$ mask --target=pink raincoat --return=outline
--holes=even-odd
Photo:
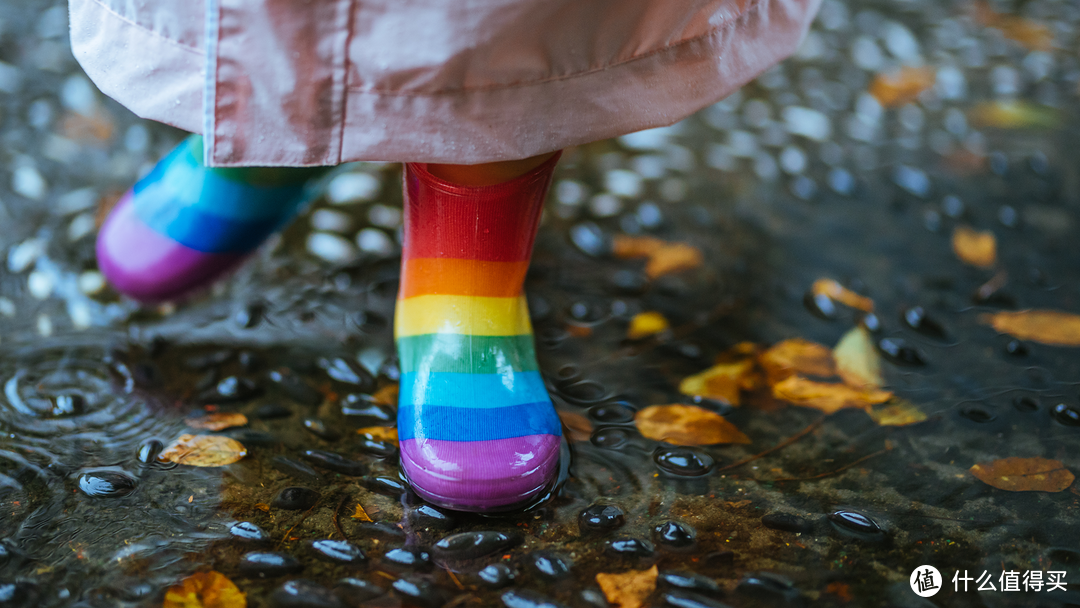
[[[140,116],[204,135],[206,163],[217,166],[301,166],[372,160],[469,164],[521,158],[674,122],[730,93],[796,49],[821,0],[70,0],[72,44],[76,58],[100,89]]]

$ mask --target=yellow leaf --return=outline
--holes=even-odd
[[[654,311],[648,311],[637,314],[631,319],[627,334],[627,337],[632,340],[638,339],[665,331],[670,328],[669,322],[661,313]]]
[[[1055,109],[1046,107],[1023,101],[1012,100],[1010,101],[1000,101],[984,102],[977,104],[969,110],[968,116],[971,123],[978,127],[989,127],[1005,129],[1040,128],[1055,128],[1061,125],[1063,116]]]
[[[748,387],[748,378],[752,376],[756,365],[752,359],[745,359],[740,361],[729,363],[720,363],[701,372],[683,379],[679,387],[681,393],[690,396],[696,396],[720,400],[736,406],[740,405],[740,392]]]
[[[761,354],[758,360],[772,384],[794,374],[818,376],[828,378],[836,375],[836,368],[832,352],[829,348],[817,343],[800,338],[794,338],[779,342]]]
[[[877,75],[872,82],[868,91],[884,108],[896,108],[916,100],[921,93],[934,85],[936,78],[935,70],[927,67],[912,67],[906,66],[894,73]]]
[[[1006,311],[980,316],[980,321],[994,327],[998,332],[1008,334],[1017,338],[1057,346],[1080,346],[1080,315],[1052,310],[1027,310],[1023,311]]]
[[[398,433],[397,428],[393,427],[374,426],[372,427],[364,427],[357,430],[357,434],[376,440],[389,442],[398,445]]]
[[[185,465],[203,467],[212,467],[223,466],[237,462],[247,454],[246,448],[236,440],[222,436],[199,435],[183,434],[159,455],[159,459]]]
[[[1053,42],[1054,38],[1052,30],[1047,26],[1018,16],[995,12],[987,1],[983,0],[975,3],[975,18],[981,24],[1000,30],[1006,38],[1016,41],[1030,50],[1049,52],[1053,49]]]
[[[375,391],[372,396],[372,401],[377,404],[391,406],[397,406],[399,390],[398,384],[391,384],[382,387]]]
[[[185,423],[190,427],[203,430],[218,431],[233,427],[246,425],[248,421],[245,415],[238,413],[212,413],[201,417],[185,419]]]
[[[810,289],[814,295],[823,295],[833,300],[841,303],[847,306],[866,312],[873,312],[874,308],[874,304],[872,300],[847,289],[835,280],[822,278],[815,281]]]
[[[772,386],[774,396],[797,405],[815,408],[827,414],[833,413],[844,408],[857,408],[867,410],[872,405],[886,402],[893,397],[891,392],[874,389],[858,389],[844,384],[816,382],[799,376],[791,376]]]
[[[163,608],[246,608],[247,603],[245,594],[240,591],[235,584],[223,575],[214,571],[196,573],[184,579],[181,583],[170,588],[167,592],[164,599]]]
[[[954,231],[952,239],[953,250],[959,259],[965,263],[978,267],[992,267],[996,262],[996,240],[992,232],[979,232],[968,226],[960,225]]]
[[[699,267],[703,261],[703,255],[699,249],[689,244],[677,242],[667,242],[654,237],[635,237],[620,235],[613,240],[613,254],[620,258],[648,258],[645,268],[646,275],[652,279],[668,274]]]
[[[371,522],[373,521],[364,509],[360,503],[357,503],[354,514],[350,515],[352,519],[356,519],[365,522]]]
[[[591,437],[593,428],[591,423],[588,418],[575,412],[559,411],[557,413],[563,424],[568,429],[567,439],[571,441],[588,441]]]
[[[750,439],[733,425],[718,414],[699,407],[681,404],[651,406],[638,411],[635,416],[635,423],[642,435],[648,438],[678,445],[707,445],[725,443],[750,443]]]
[[[904,426],[925,421],[927,417],[924,413],[908,401],[899,399],[893,399],[881,405],[875,405],[868,410],[868,414],[879,426]]]
[[[1059,492],[1068,488],[1074,482],[1074,476],[1060,461],[1037,457],[1029,458],[1011,457],[973,465],[969,470],[977,479],[996,488],[1009,491],[1034,491]]]
[[[880,388],[884,383],[881,372],[881,366],[880,357],[867,330],[861,326],[857,326],[846,333],[837,344],[833,351],[838,373],[845,383],[857,388]]]
[[[654,565],[650,569],[642,571],[628,571],[620,574],[598,573],[595,578],[602,591],[610,604],[618,608],[641,608],[648,597],[655,589],[658,576],[658,568]]]

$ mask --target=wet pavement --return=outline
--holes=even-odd
[[[993,9],[1044,24],[1053,43],[1042,51],[1038,34],[970,2],[828,1],[800,53],[726,100],[673,127],[568,150],[557,173],[527,284],[541,367],[558,409],[577,425],[565,446],[560,487],[529,511],[495,517],[452,513],[422,504],[399,478],[393,441],[356,430],[393,425],[393,408],[382,402],[397,378],[390,326],[398,277],[401,193],[398,166],[359,163],[328,176],[313,207],[228,280],[194,301],[147,308],[115,296],[96,273],[92,236],[101,211],[184,135],[138,119],[95,91],[69,54],[65,5],[36,1],[0,7],[0,431],[0,606],[161,606],[168,588],[195,571],[220,571],[246,593],[248,606],[606,606],[596,575],[658,567],[660,575],[646,606],[1055,606],[1080,604],[1080,492],[1006,492],[974,479],[971,465],[1008,457],[1044,457],[1080,471],[1080,350],[1001,336],[979,319],[982,313],[1035,307],[1080,313],[1080,174],[1077,162],[1080,5],[1048,0],[993,4]],[[761,397],[739,407],[680,395],[678,385],[742,340],[767,345],[798,336],[830,346],[861,321],[883,348],[886,387],[927,416],[923,423],[882,426],[857,408],[830,414]],[[652,404],[691,403],[724,414],[752,443],[683,448],[644,438],[634,425],[634,412]],[[699,248],[703,265],[651,278],[640,261],[612,256],[614,238],[647,235]],[[245,446],[247,457],[224,467],[202,468],[164,461],[156,456],[184,433],[228,436]],[[888,110],[868,93],[876,77],[903,67],[933,69],[932,87]],[[997,267],[977,268],[957,260],[950,236],[961,223],[996,235]],[[833,278],[875,302],[874,317],[805,296],[816,279]],[[1067,590],[1003,591],[999,574],[1062,571]],[[660,311],[674,329],[645,340],[626,340],[629,321],[643,311]],[[942,571],[945,590],[926,600],[912,593],[908,576],[924,563]],[[217,432],[193,430],[205,414],[243,413],[248,423]],[[990,573],[996,591],[953,591],[952,575]]]

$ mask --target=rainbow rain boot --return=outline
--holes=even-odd
[[[538,370],[526,301],[522,290],[543,203],[559,154],[517,179],[490,186],[459,186],[433,176],[422,163],[405,165],[405,238],[400,289],[395,316],[395,333],[401,370],[398,424],[402,470],[417,494],[429,502],[449,508],[472,511],[499,511],[521,506],[545,490],[557,472],[560,447],[561,426]]]
[[[306,202],[305,185],[311,178],[325,172],[327,168],[259,168],[213,169],[202,165],[202,137],[192,136],[182,143],[123,195],[104,222],[99,232],[96,245],[99,268],[116,290],[137,300],[155,302],[176,299],[208,284],[236,266],[269,236],[285,226]]]

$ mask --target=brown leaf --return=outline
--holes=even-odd
[[[223,575],[215,571],[195,573],[185,579],[179,584],[172,587],[167,591],[163,604],[163,608],[246,608],[247,603],[245,594],[240,591],[235,584]]]
[[[1074,476],[1060,461],[1037,457],[1027,458],[1011,457],[973,465],[969,470],[977,479],[996,488],[1009,491],[1034,491],[1059,492],[1068,488],[1074,482]]]
[[[635,416],[635,423],[642,435],[648,438],[678,445],[707,445],[725,443],[750,443],[750,439],[733,425],[718,414],[699,407],[681,404],[651,406],[638,411]]]
[[[390,384],[380,388],[373,393],[372,398],[372,402],[382,405],[392,406],[396,407],[398,403],[399,388],[397,384]]]
[[[881,371],[881,365],[880,356],[867,330],[861,326],[857,326],[846,333],[833,349],[833,354],[840,377],[846,384],[858,388],[880,388],[884,383]]]
[[[720,363],[701,372],[683,379],[679,387],[681,393],[690,396],[696,396],[720,400],[737,406],[741,403],[740,394],[742,390],[748,390],[754,386],[755,364],[754,360],[749,358],[738,361],[727,363]]]
[[[1017,16],[994,11],[986,0],[980,0],[974,4],[975,20],[984,25],[1000,30],[1006,38],[1016,41],[1028,49],[1038,51],[1052,51],[1054,37],[1052,31],[1048,26]]]
[[[698,267],[703,263],[703,253],[697,248],[689,244],[678,242],[669,242],[653,237],[635,237],[620,235],[613,240],[613,254],[620,258],[648,258],[645,268],[646,275],[651,279],[668,274],[674,273]]]
[[[648,597],[655,589],[658,576],[658,568],[654,565],[649,570],[637,571],[633,570],[618,574],[598,573],[595,578],[602,591],[610,604],[618,608],[641,608]]]
[[[558,416],[568,431],[567,439],[571,441],[587,441],[591,438],[592,432],[592,425],[588,418],[578,413],[565,411],[558,411]]]
[[[823,295],[852,308],[868,312],[873,312],[874,308],[874,300],[858,294],[844,287],[835,280],[822,278],[815,281],[811,288],[811,292],[815,295]]]
[[[635,315],[631,320],[627,333],[627,338],[633,340],[639,339],[665,331],[670,328],[670,324],[663,314],[655,311],[647,311]]]
[[[371,427],[364,427],[357,430],[357,434],[361,435],[374,440],[388,442],[397,445],[399,441],[398,438],[398,431],[396,427],[373,426]]]
[[[92,115],[86,115],[74,112],[67,113],[63,118],[59,129],[65,138],[86,142],[91,141],[105,142],[111,139],[115,130],[113,118],[109,112],[102,107],[95,109]]]
[[[800,338],[794,338],[779,342],[761,354],[758,359],[768,378],[771,385],[795,374],[818,376],[826,378],[835,376],[837,371],[832,352],[829,348],[817,343]]]
[[[901,399],[893,399],[883,404],[872,406],[867,412],[878,425],[885,426],[904,426],[925,421],[928,417],[923,412],[911,403]]]
[[[992,232],[979,232],[966,225],[959,225],[954,231],[952,239],[953,250],[959,259],[967,264],[979,267],[992,267],[996,262],[996,240]]]
[[[1052,310],[1025,310],[1023,311],[1006,311],[981,315],[979,320],[994,327],[998,332],[1008,334],[1023,340],[1028,340],[1054,346],[1080,346],[1080,315]]]
[[[246,448],[236,440],[222,436],[183,434],[159,455],[159,459],[185,465],[203,467],[212,467],[223,466],[237,462],[247,454]]]
[[[371,522],[373,521],[364,509],[360,503],[356,503],[355,512],[351,516],[352,519],[356,519],[365,522]]]
[[[864,390],[837,383],[826,383],[813,381],[799,376],[791,376],[772,386],[774,397],[785,400],[797,405],[815,408],[827,414],[833,413],[844,408],[857,408],[866,410],[872,405],[885,402],[892,398],[892,392],[874,389]]]
[[[218,431],[229,428],[247,424],[248,420],[243,414],[237,413],[212,413],[201,417],[185,419],[185,423],[190,427],[201,430]]]
[[[887,74],[878,74],[872,82],[869,88],[869,92],[884,108],[896,108],[916,100],[921,93],[934,85],[936,77],[935,71],[927,67],[915,67],[905,66],[895,73]]]

